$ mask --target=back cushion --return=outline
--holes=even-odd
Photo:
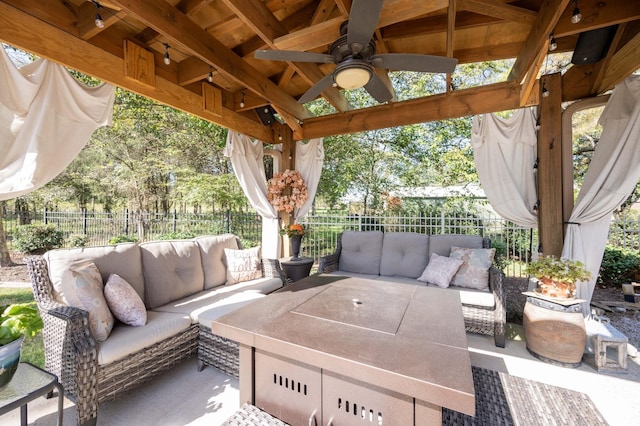
[[[450,256],[451,246],[470,248],[482,248],[483,240],[481,236],[473,235],[444,234],[440,235],[431,235],[429,245],[429,258],[433,252],[443,256]]]
[[[339,262],[339,268],[341,271],[379,275],[382,252],[383,233],[380,231],[369,231],[365,232],[349,231],[344,231],[341,241],[342,245]]]
[[[202,263],[204,274],[204,288],[208,289],[225,284],[227,275],[224,251],[225,248],[234,249],[239,249],[236,236],[232,234],[222,234],[224,235],[200,237],[195,239],[200,249]]]
[[[396,232],[394,233],[385,233],[383,239],[382,254],[382,258],[380,266],[380,275],[387,276],[397,276],[411,278],[419,278],[427,265],[429,257],[429,236],[424,234],[405,232]]]
[[[106,282],[110,274],[117,274],[126,280],[135,290],[140,297],[144,299],[145,287],[145,281],[143,275],[140,249],[138,245],[133,243],[122,243],[124,244],[93,247],[51,250],[43,255],[48,267],[50,279],[54,288],[54,296],[59,302],[68,304],[62,288],[63,277],[73,265],[85,264],[93,262],[100,272],[103,282]]]
[[[146,285],[146,295],[145,304],[147,308],[152,309],[203,290],[204,286],[204,276],[198,244],[192,240],[176,240],[172,241],[159,241],[140,244],[144,277]]]

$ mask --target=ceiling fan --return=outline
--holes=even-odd
[[[298,103],[303,104],[313,100],[332,84],[349,90],[364,87],[367,92],[380,103],[387,102],[393,98],[393,94],[380,78],[373,72],[373,67],[385,69],[438,73],[452,73],[457,65],[457,59],[430,55],[401,53],[375,54],[376,44],[372,37],[379,20],[384,0],[354,0],[350,13],[349,20],[343,23],[340,29],[340,36],[329,48],[329,54],[299,51],[275,50],[256,50],[255,58],[260,59],[299,62],[336,63],[336,67],[334,71],[321,79],[299,98]]]

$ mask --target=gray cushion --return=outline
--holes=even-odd
[[[342,238],[342,247],[339,262],[339,269],[343,271],[379,275],[382,252],[383,233],[380,231],[369,231],[365,232],[349,231],[344,231]]]
[[[451,246],[455,246],[469,248],[482,248],[482,237],[475,235],[465,235],[446,234],[442,235],[431,235],[429,243],[429,258],[433,252],[443,256],[449,256],[450,252]]]
[[[150,309],[160,306],[203,290],[204,286],[204,277],[199,248],[196,242],[191,240],[175,240],[173,241],[159,241],[140,244],[143,269],[146,286],[146,294],[145,305]]]
[[[223,234],[223,235],[200,237],[195,239],[200,249],[203,270],[204,272],[204,288],[208,289],[216,287],[225,283],[227,278],[224,251],[225,248],[234,249],[238,249],[237,237],[232,234]]]
[[[419,277],[427,265],[429,257],[429,236],[425,234],[406,232],[384,233],[382,249],[382,257],[380,265],[380,275],[387,276],[395,276],[413,278]]]
[[[56,300],[66,304],[62,289],[62,279],[72,265],[94,262],[100,272],[103,282],[106,282],[110,274],[117,274],[128,282],[144,301],[145,283],[143,275],[140,250],[138,245],[133,243],[123,243],[125,244],[80,248],[51,250],[43,255],[47,263],[50,279],[54,287]]]

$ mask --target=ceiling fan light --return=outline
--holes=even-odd
[[[368,83],[371,78],[372,74],[369,69],[362,67],[349,67],[338,71],[335,76],[335,82],[344,89],[351,90],[363,87]]]

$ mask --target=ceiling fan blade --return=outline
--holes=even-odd
[[[378,24],[384,0],[354,0],[351,9],[348,24],[347,42],[353,52],[357,54],[363,48],[368,45]]]
[[[455,70],[458,60],[454,58],[450,58],[439,56],[416,54],[389,53],[385,54],[373,55],[370,59],[370,63],[374,66],[379,68],[397,70],[425,72],[438,73],[451,73]]]
[[[374,74],[373,74],[370,80],[364,87],[367,92],[375,99],[379,102],[382,103],[386,102],[392,99],[394,95],[384,83],[381,78]]]
[[[318,97],[324,90],[332,84],[334,79],[332,73],[324,77],[313,85],[313,86],[298,99],[298,104],[303,104],[311,101]]]
[[[331,55],[311,52],[279,50],[257,50],[254,55],[255,58],[260,59],[297,62],[331,63],[335,63],[335,58]]]

